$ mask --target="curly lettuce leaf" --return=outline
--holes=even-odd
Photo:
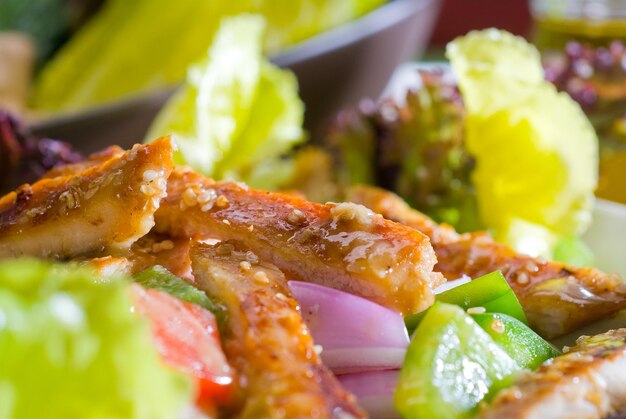
[[[146,419],[179,417],[183,409],[193,401],[193,389],[188,379],[164,366],[152,342],[148,327],[144,320],[132,312],[128,283],[119,277],[100,281],[89,269],[24,259],[0,262],[0,419],[39,418],[142,418]]]
[[[185,164],[206,175],[218,178],[229,177],[255,182],[249,175],[257,164],[277,158],[304,138],[302,127],[304,107],[297,94],[297,81],[291,72],[279,69],[271,64],[263,57],[262,46],[264,23],[260,16],[244,15],[238,17],[225,19],[220,29],[205,61],[191,68],[186,83],[165,106],[155,120],[146,137],[147,142],[164,134],[172,134],[176,136],[179,149],[175,154],[175,161],[179,164]]]
[[[472,178],[477,194],[478,205],[483,222],[493,230],[496,238],[521,250],[520,243],[531,243],[533,238],[541,240],[541,236],[558,238],[583,232],[590,223],[594,189],[597,183],[598,143],[594,130],[577,103],[543,79],[539,56],[536,50],[522,39],[500,31],[486,30],[469,34],[452,42],[447,51],[466,106],[467,116],[465,121],[466,147],[477,162]],[[533,252],[551,256],[538,248]]]

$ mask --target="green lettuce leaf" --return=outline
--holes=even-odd
[[[279,157],[304,138],[302,129],[303,105],[297,94],[297,82],[292,73],[277,68],[264,59],[262,51],[264,24],[262,17],[249,15],[242,16],[225,19],[220,29],[205,61],[191,68],[186,83],[165,106],[155,120],[146,137],[147,141],[168,134],[174,134],[179,148],[174,157],[177,164],[185,164],[206,175],[218,178],[228,177],[254,182],[254,177],[250,175],[256,165]]]
[[[131,310],[129,283],[121,278],[98,279],[91,270],[67,265],[54,265],[32,260],[0,261],[0,419],[52,418],[140,418],[147,419],[180,417],[182,409],[193,402],[193,389],[188,379],[164,366],[153,344],[146,322]]]
[[[269,31],[265,46],[267,52],[274,52],[357,17],[382,4],[386,0],[345,0],[338,2],[330,0],[178,0],[108,0],[94,18],[83,27],[53,58],[43,70],[35,86],[32,105],[39,110],[54,112],[70,112],[161,87],[174,85],[184,79],[188,66],[200,59],[211,43],[222,18],[247,13],[261,14],[268,20]]]

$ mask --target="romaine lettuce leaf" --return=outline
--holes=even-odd
[[[280,0],[114,0],[108,0],[94,18],[73,37],[44,68],[34,89],[33,106],[39,110],[68,112],[108,102],[123,97],[178,83],[184,79],[188,66],[200,59],[211,43],[222,18],[243,13],[262,14],[268,20],[269,33],[265,43],[267,52],[274,52],[357,17],[382,4],[385,0]]]
[[[55,418],[140,418],[147,419],[180,417],[182,410],[193,401],[193,388],[187,378],[165,367],[153,345],[147,324],[142,318],[132,312],[129,285],[125,280],[118,278],[98,279],[90,269],[24,259],[0,262],[0,419]]]
[[[256,164],[277,158],[305,137],[302,130],[303,106],[297,94],[297,81],[289,71],[279,69],[264,59],[262,49],[264,22],[260,16],[243,15],[224,20],[205,61],[191,68],[186,83],[165,106],[155,120],[146,137],[147,142],[164,134],[174,134],[179,148],[175,155],[175,161],[179,164],[185,164],[204,174],[218,178],[228,177],[249,181],[255,181],[249,175]]]

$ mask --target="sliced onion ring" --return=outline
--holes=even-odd
[[[409,342],[408,333],[401,314],[360,297],[330,288],[304,282],[290,281],[288,285],[301,306],[301,311],[316,344],[322,347],[321,357],[325,364],[335,373],[399,368],[402,364],[405,352]]]
[[[380,371],[366,372],[343,375],[339,376],[338,378],[344,388],[354,394],[357,398],[359,404],[372,418],[389,419],[401,418],[394,406],[393,397],[397,385],[399,370],[389,370],[387,371]]]
[[[345,374],[369,371],[390,370],[397,369],[402,365],[406,352],[406,348],[373,348],[361,348],[357,349],[353,348],[339,349],[323,349],[321,356],[324,364],[336,374]]]

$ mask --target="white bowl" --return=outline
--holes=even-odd
[[[592,224],[583,237],[594,253],[596,266],[606,272],[617,272],[626,278],[626,205],[598,199],[595,204]]]

